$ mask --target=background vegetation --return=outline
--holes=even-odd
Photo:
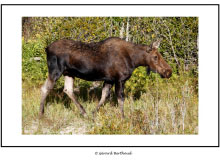
[[[92,17],[22,17],[22,85],[23,89],[22,94],[22,120],[23,134],[198,134],[198,17]],[[103,40],[109,37],[120,37],[132,42],[149,45],[154,41],[158,39],[162,39],[161,45],[159,49],[165,60],[172,66],[173,74],[169,80],[161,79],[157,74],[151,73],[150,76],[146,76],[146,72],[144,67],[140,67],[135,70],[131,78],[126,83],[125,96],[126,94],[125,107],[125,120],[121,119],[113,91],[108,102],[104,105],[93,122],[91,113],[97,104],[100,97],[102,85],[94,90],[89,89],[94,85],[92,82],[76,79],[76,87],[79,87],[78,98],[85,108],[89,116],[88,120],[79,116],[79,112],[68,97],[62,92],[63,88],[63,76],[58,82],[48,98],[46,108],[46,118],[42,120],[38,120],[38,116],[40,97],[40,88],[47,76],[46,54],[44,50],[46,46],[56,40],[66,38],[80,41],[88,43]]]

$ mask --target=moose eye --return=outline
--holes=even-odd
[[[158,56],[155,56],[153,57],[155,61],[158,59]]]

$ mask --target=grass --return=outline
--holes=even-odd
[[[77,95],[80,102],[87,111],[88,117],[84,118],[80,115],[78,110],[68,97],[62,92],[63,88],[56,88],[48,95],[45,111],[45,116],[42,120],[38,118],[40,99],[40,87],[23,81],[22,88],[22,134],[137,134],[194,134],[198,134],[198,91],[197,80],[188,74],[182,74],[179,76],[174,76],[168,80],[163,80],[159,79],[155,81],[151,80],[145,87],[145,92],[140,92],[138,97],[134,97],[132,93],[126,93],[124,108],[125,112],[125,119],[121,119],[120,109],[117,106],[113,92],[105,104],[96,115],[95,119],[93,119],[92,112],[95,108],[100,97],[101,88],[94,94],[85,93],[85,89]]]

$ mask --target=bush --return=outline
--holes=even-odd
[[[29,82],[33,82],[36,84],[41,84],[46,78],[47,74],[47,70],[46,55],[44,51],[45,45],[39,40],[32,40],[25,42],[23,39],[22,44],[23,42],[22,47],[23,50],[22,55],[22,80],[25,81]],[[35,59],[33,59],[37,57],[40,59],[37,62]]]

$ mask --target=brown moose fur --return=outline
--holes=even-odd
[[[104,102],[113,84],[115,84],[115,91],[118,99],[119,105],[121,109],[122,117],[124,117],[123,105],[124,99],[124,85],[127,79],[129,79],[134,69],[140,66],[146,66],[150,72],[150,70],[156,72],[160,74],[162,78],[168,78],[172,75],[172,70],[170,66],[166,63],[159,52],[158,53],[159,41],[155,42],[150,46],[135,44],[115,37],[111,37],[104,40],[100,42],[94,43],[84,43],[76,41],[70,40],[60,40],[56,41],[51,44],[46,48],[49,76],[43,87],[42,97],[40,109],[40,115],[43,115],[44,110],[44,106],[45,100],[48,94],[50,89],[52,88],[56,81],[62,75],[69,77],[68,81],[70,81],[76,77],[86,80],[93,81],[104,81],[102,97],[94,113],[97,111]],[[76,99],[73,93],[69,94],[69,96],[80,110],[82,114],[85,114],[85,110],[79,103]],[[45,87],[47,89],[45,92]]]

